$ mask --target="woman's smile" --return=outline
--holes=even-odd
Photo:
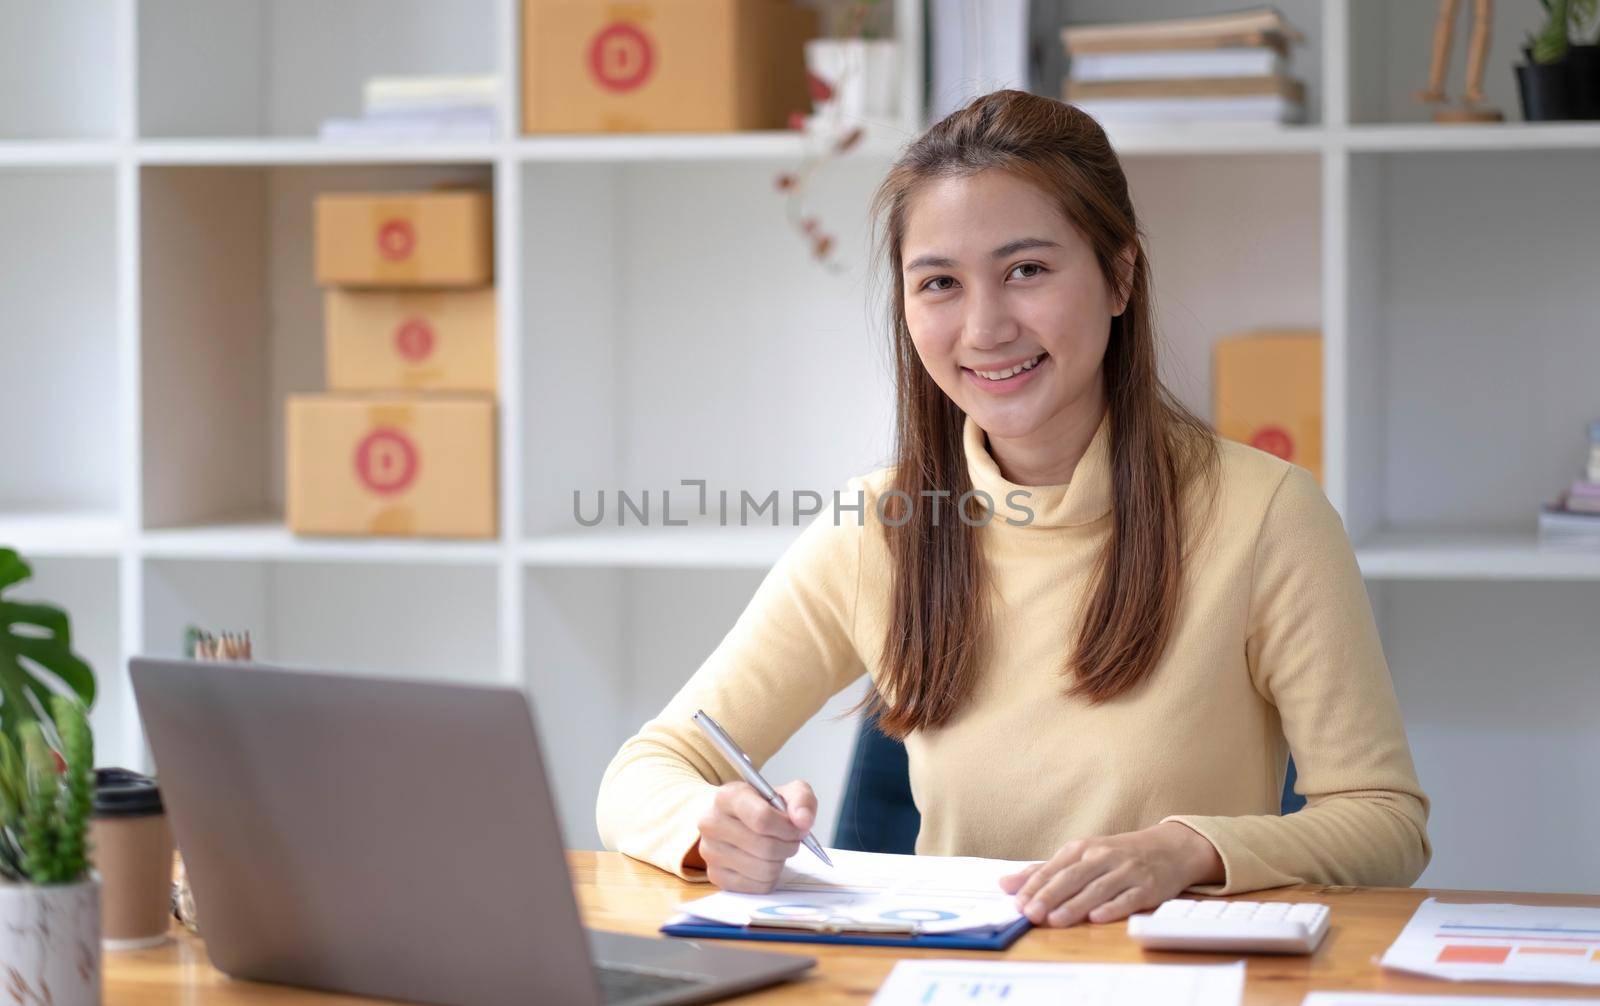
[[[1042,352],[1020,364],[998,370],[978,369],[963,367],[963,372],[971,384],[988,393],[997,394],[1010,394],[1029,384],[1043,367],[1050,363],[1049,353]]]

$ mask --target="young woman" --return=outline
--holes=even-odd
[[[893,287],[891,323],[896,371],[896,464],[852,480],[773,567],[728,635],[663,711],[623,745],[603,777],[596,816],[605,845],[680,875],[737,891],[768,891],[815,818],[815,797],[801,780],[780,787],[790,812],[775,811],[736,775],[690,720],[697,707],[710,712],[761,765],[836,692],[867,672],[882,730],[905,741],[921,824],[917,852],[1038,861],[1002,884],[1037,925],[1115,921],[1185,892],[1231,893],[1299,882],[1409,886],[1428,862],[1427,813],[1363,583],[1340,518],[1307,470],[1217,436],[1172,398],[1157,378],[1150,271],[1123,170],[1100,127],[1077,109],[1046,97],[1001,90],[951,115],[908,146],[874,199]],[[1277,812],[1290,751],[1308,806],[1286,817]]]

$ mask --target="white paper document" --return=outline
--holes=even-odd
[[[970,961],[966,960],[912,959],[899,961],[873,999],[870,1006],[980,1006],[987,1003],[1014,1006],[1141,1006],[1152,1003],[1167,1006],[1237,1006],[1241,999],[1245,974],[1245,963],[1214,965],[1096,964]]]
[[[1384,967],[1453,980],[1570,983],[1600,986],[1600,908],[1559,907],[1506,904],[1462,904],[1427,898],[1380,960]]]
[[[826,849],[835,866],[830,868],[804,848],[788,861],[772,893],[762,895],[721,892],[679,905],[681,911],[698,918],[736,926],[775,920],[838,921],[872,924],[910,924],[920,933],[950,933],[1009,925],[1020,918],[1014,896],[1001,891],[999,877],[1021,870],[1028,862],[959,857],[893,855]]]
[[[1375,992],[1311,992],[1303,999],[1301,1006],[1547,1006],[1552,1000],[1545,998],[1534,999],[1518,997],[1503,997],[1416,995]],[[1600,999],[1560,999],[1563,1004],[1600,1004]]]

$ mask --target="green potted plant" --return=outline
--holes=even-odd
[[[87,833],[94,797],[94,753],[86,711],[96,692],[92,670],[71,648],[70,625],[66,613],[52,605],[8,599],[4,592],[31,577],[31,570],[13,549],[0,548],[0,939],[6,944],[4,988],[19,1003],[99,1003],[101,987],[101,943],[98,877],[92,872]]]
[[[1588,53],[1573,53],[1572,34],[1595,16],[1597,0],[1540,0],[1546,15],[1538,31],[1528,33],[1523,49],[1525,62],[1515,67],[1524,118],[1529,121],[1569,120],[1592,116],[1596,112],[1584,108],[1580,88],[1582,73],[1593,74],[1593,59]]]
[[[1593,0],[1573,0],[1572,18],[1575,29],[1568,50],[1568,57],[1575,80],[1579,118],[1590,120],[1600,119],[1600,22],[1600,4]],[[1583,36],[1592,40],[1586,43],[1574,40]]]

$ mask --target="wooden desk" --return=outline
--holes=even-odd
[[[1244,1002],[1253,1006],[1298,1006],[1306,992],[1315,989],[1575,998],[1600,996],[1600,990],[1573,986],[1452,983],[1382,971],[1373,962],[1401,930],[1417,904],[1429,894],[1469,900],[1600,906],[1600,897],[1374,888],[1331,888],[1304,886],[1242,897],[1324,901],[1333,908],[1332,928],[1317,953],[1309,957],[1249,957]],[[789,1004],[866,1004],[898,957],[915,955],[982,959],[1101,962],[1212,963],[1235,959],[1226,955],[1145,953],[1127,939],[1123,923],[1030,932],[1004,953],[915,951],[887,948],[762,943],[749,946],[812,955],[820,962],[807,979],[737,999],[739,1003],[785,1006]],[[186,1006],[268,1006],[370,1002],[353,998],[233,981],[209,966],[201,942],[180,930],[172,942],[160,948],[105,955],[104,1002],[118,1006],[149,1006],[182,1003]],[[678,902],[709,891],[613,853],[573,852],[569,856],[586,925],[651,936]]]

